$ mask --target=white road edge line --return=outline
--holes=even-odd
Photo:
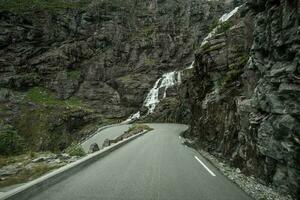
[[[204,163],[196,156],[194,156],[197,161],[208,171],[211,175],[215,177],[216,176]]]

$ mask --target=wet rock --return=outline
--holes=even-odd
[[[191,131],[189,135],[203,149],[230,161],[232,165],[240,169],[242,173],[260,178],[262,183],[274,186],[278,191],[298,197],[299,193],[300,173],[299,164],[299,139],[300,125],[299,73],[297,69],[299,62],[299,27],[297,13],[300,5],[294,1],[283,1],[277,2],[270,0],[268,1],[247,1],[249,7],[245,7],[243,15],[237,14],[228,21],[229,28],[225,26],[216,34],[212,34],[197,52],[194,71],[185,87],[187,87],[187,101],[190,106],[191,114]]]

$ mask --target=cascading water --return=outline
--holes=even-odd
[[[162,91],[163,91],[163,95],[161,99],[167,98],[166,97],[167,93],[167,89],[177,84],[180,84],[181,77],[181,73],[178,71],[175,71],[164,74],[163,75],[163,76],[157,80],[154,86],[150,91],[147,96],[144,102],[144,106],[148,108],[148,114],[154,113],[153,112],[156,106],[160,101],[159,93]]]
[[[139,119],[141,117],[140,112],[139,110],[138,112],[133,114],[126,120],[121,123],[122,124],[126,124],[131,122],[132,121]]]
[[[190,69],[194,68],[194,62],[196,61],[193,61],[190,66],[185,69]]]
[[[152,88],[149,92],[143,104],[148,110],[147,114],[145,116],[149,115],[149,114],[153,113],[158,103],[167,96],[167,92],[168,88],[181,84],[181,77],[182,71],[172,71],[174,72],[169,72],[162,75],[162,77],[157,80]],[[121,123],[128,123],[135,120],[139,119],[141,116],[140,111],[136,113],[131,115],[128,119]]]
[[[226,13],[222,16],[221,16],[219,20],[219,24],[206,36],[202,42],[201,46],[203,46],[207,44],[209,39],[213,37],[213,36],[217,34],[218,30],[221,28],[221,24],[224,22],[228,21],[231,17],[237,13],[240,8],[240,6],[235,8],[231,11],[232,12]]]

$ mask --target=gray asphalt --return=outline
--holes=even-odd
[[[88,152],[89,148],[92,143],[96,143],[101,147],[106,138],[107,139],[114,139],[123,134],[130,126],[131,125],[120,125],[122,126],[117,126],[109,128],[103,130],[98,134],[97,134],[90,138],[86,141],[81,144],[85,152]]]
[[[200,155],[195,151],[183,145],[179,134],[188,127],[187,126],[174,124],[150,124],[155,130],[144,135],[116,150],[107,156],[86,167],[81,171],[40,193],[31,199],[34,200],[250,200],[251,198],[247,196],[244,192],[220,173]],[[213,176],[196,160],[195,155],[217,176]]]

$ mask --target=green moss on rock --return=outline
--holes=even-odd
[[[74,70],[72,71],[68,71],[67,74],[69,79],[74,80],[79,80],[81,76],[81,71],[79,70]]]
[[[60,106],[72,108],[76,108],[81,109],[86,107],[86,105],[82,103],[79,99],[75,98],[74,97],[66,100],[61,100],[55,97],[55,94],[48,90],[44,88],[38,87],[33,87],[26,92],[25,96],[27,100],[33,103],[39,104],[47,106]]]

